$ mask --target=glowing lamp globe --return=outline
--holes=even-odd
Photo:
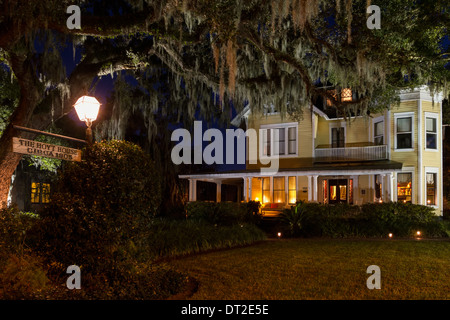
[[[96,98],[88,96],[81,96],[74,105],[77,114],[80,120],[89,123],[96,120],[97,117],[99,112],[100,104]]]

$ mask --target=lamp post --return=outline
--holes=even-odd
[[[99,110],[100,104],[96,98],[88,96],[81,96],[74,105],[74,107],[80,120],[85,122],[87,127],[86,132],[86,140],[89,146],[93,143],[92,131],[91,126],[92,126],[92,122],[96,120]]]

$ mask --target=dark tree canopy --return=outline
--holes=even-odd
[[[446,96],[450,71],[444,67],[449,61],[448,50],[441,43],[450,25],[449,1],[421,0],[341,0],[332,1],[318,0],[165,0],[161,1],[139,0],[34,1],[22,0],[0,0],[0,58],[12,71],[20,90],[20,99],[8,122],[40,129],[48,128],[51,123],[67,114],[78,97],[92,91],[98,77],[117,74],[111,119],[100,129],[111,137],[124,136],[124,124],[138,111],[143,117],[150,141],[159,135],[162,123],[177,122],[189,123],[198,113],[207,118],[228,118],[232,105],[239,111],[247,102],[254,111],[264,111],[265,106],[273,104],[284,114],[297,115],[319,97],[328,99],[344,116],[352,113],[382,110],[392,105],[399,90],[428,84],[432,91],[443,90]],[[5,201],[10,177],[20,158],[5,148],[17,132],[10,126],[5,129],[0,141],[0,202]],[[67,29],[67,6],[76,4],[81,8],[81,29]],[[381,29],[369,29],[366,24],[369,15],[365,10],[371,3],[381,8]],[[73,70],[67,71],[60,53],[72,45],[74,54],[81,52]],[[357,94],[353,101],[342,101],[328,89],[328,84],[337,89],[350,88]],[[132,87],[123,77],[125,71],[137,81]]]

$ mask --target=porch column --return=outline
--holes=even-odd
[[[197,193],[197,187],[196,189],[197,182],[196,184],[196,179],[189,179],[189,201],[196,201]]]
[[[252,199],[252,177],[247,178],[249,179],[248,184],[248,198],[250,202]]]
[[[308,177],[308,202],[311,202],[312,200],[312,176],[310,175],[306,176]]]
[[[394,200],[394,183],[393,179],[394,179],[393,173],[388,173],[387,176],[388,184],[387,182],[388,190],[388,197],[389,201],[393,202]]]
[[[313,178],[313,201],[316,202],[318,201],[318,175],[314,175]]]
[[[386,192],[387,187],[386,189],[386,187],[385,174],[380,174],[380,178],[382,186],[381,191],[381,199],[383,202],[387,201]]]
[[[216,202],[221,202],[221,187],[222,183],[220,180],[216,182]]]
[[[247,177],[244,177],[243,180],[244,180],[243,183],[243,189],[244,201],[248,202],[248,198],[247,185]]]

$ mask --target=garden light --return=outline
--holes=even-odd
[[[277,234],[278,238],[281,238],[281,234],[282,236],[281,232],[278,232]]]
[[[390,233],[388,234],[389,238],[392,238],[394,236],[392,235],[394,234]]]

